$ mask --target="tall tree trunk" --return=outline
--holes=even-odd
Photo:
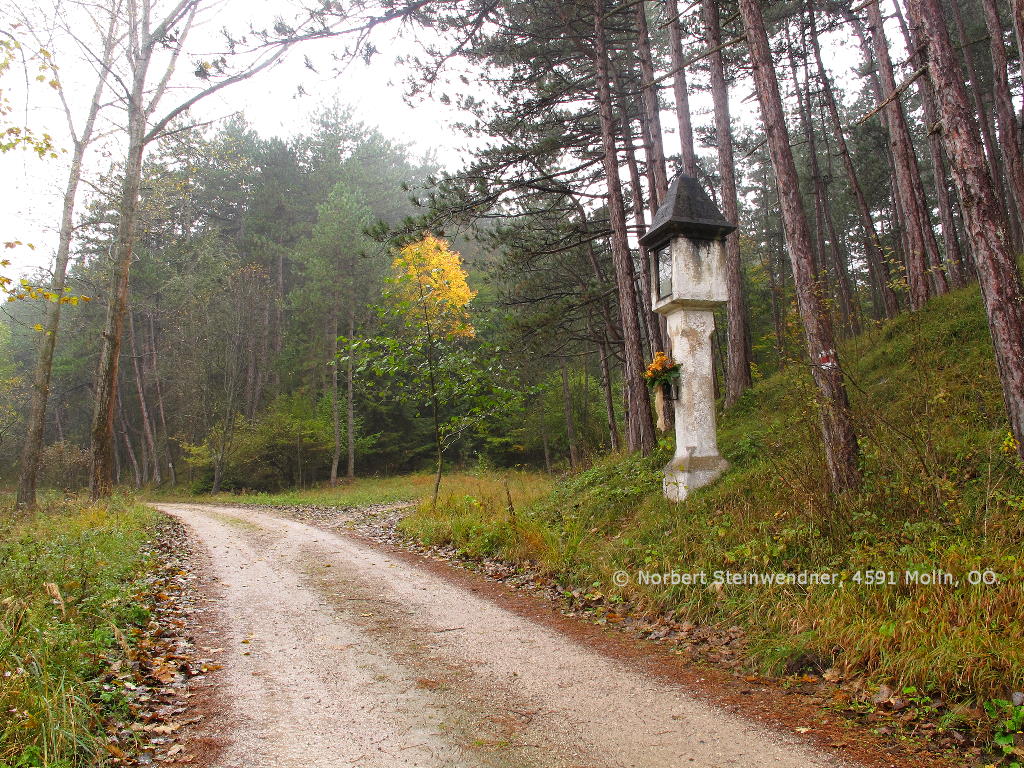
[[[759,0],[740,0],[739,5],[747,36],[756,91],[760,102],[769,151],[777,179],[782,214],[796,289],[797,304],[802,318],[809,355],[813,362],[812,373],[820,394],[821,422],[825,456],[833,491],[842,491],[858,487],[860,479],[857,463],[857,442],[828,313],[821,299],[809,229],[800,192],[798,175],[791,148],[779,86]]]
[[[573,407],[573,400],[570,387],[567,365],[563,359],[561,366],[561,375],[563,406],[563,414],[565,423],[569,462],[571,470],[577,468],[579,464],[579,459],[576,440],[575,421]]]
[[[333,357],[331,365],[332,422],[333,444],[333,450],[330,474],[330,486],[336,486],[338,481],[338,473],[342,452],[341,437],[339,362],[338,358],[339,348],[338,344],[339,326],[337,303],[336,297],[332,307],[333,349]]]
[[[610,344],[616,345],[622,342],[621,329],[614,320],[613,313],[605,296],[602,296],[600,301],[596,302],[596,308],[602,319],[605,328],[606,336]],[[584,241],[584,251],[596,282],[603,285],[608,281],[593,245],[593,241],[587,236]],[[572,202],[579,215],[581,231],[586,235],[589,231],[588,213],[577,197],[570,195],[568,199]]]
[[[823,234],[827,234],[830,254],[839,296],[840,313],[844,327],[849,333],[860,333],[860,309],[850,275],[848,260],[836,227],[831,202],[829,186],[822,170],[818,150],[818,135],[812,119],[813,113],[811,79],[808,57],[803,57],[803,75],[805,90],[805,110],[814,183],[816,188],[816,196],[820,203],[820,215]],[[825,155],[828,163],[829,179],[831,179],[831,154],[826,137],[825,142]],[[805,52],[807,48],[807,30],[804,26],[802,30],[803,45]]]
[[[95,397],[91,433],[90,497],[94,499],[109,496],[112,490],[113,460],[113,431],[114,413],[117,396],[118,370],[127,302],[129,275],[132,259],[143,163],[145,124],[145,117],[143,104],[146,67],[137,67],[129,112],[128,136],[129,140],[127,157],[118,208],[118,228],[113,250],[113,264],[108,303],[94,393]]]
[[[931,220],[931,208],[919,173],[915,187],[915,191],[927,225],[926,240],[929,268],[929,276],[934,294],[943,295],[949,291],[949,285],[946,276],[946,267],[939,252]],[[911,64],[919,67],[923,60],[919,48],[909,30],[900,7],[899,0],[893,0],[894,14],[898,21],[906,46],[911,53],[910,58]],[[925,78],[919,91],[927,120],[929,105],[930,89]],[[935,169],[933,156],[933,174],[937,180],[935,185],[937,196],[939,184],[941,163],[938,170]],[[928,146],[931,154],[931,140]]]
[[[137,489],[141,488],[143,484],[142,474],[140,468],[129,434],[127,422],[124,415],[124,411],[119,398],[117,408],[120,427],[124,444],[133,472],[134,484]]]
[[[795,58],[793,42],[787,32],[790,69],[798,104],[798,112],[808,150],[809,164],[814,197],[816,258],[821,273],[818,278],[824,278],[829,272],[825,265],[831,262],[832,272],[839,296],[840,321],[846,333],[853,332],[852,292],[848,281],[842,282],[845,272],[839,262],[845,257],[838,252],[835,236],[830,239],[830,247],[826,250],[826,231],[829,227],[829,215],[825,190],[818,155],[816,134],[811,117],[810,82],[806,56],[804,60],[804,83],[802,89]]]
[[[673,72],[673,86],[681,152],[681,169],[684,174],[694,177],[698,175],[691,117],[688,94],[688,88],[684,63],[681,32],[677,0],[666,0],[666,10],[670,52]],[[721,62],[721,52],[717,51],[712,56],[712,68],[714,68],[714,56]],[[717,44],[708,39],[713,50],[721,45],[720,36]],[[715,10],[717,15],[717,4]]]
[[[143,437],[145,448],[151,461],[153,482],[159,485],[162,481],[162,477],[154,430],[145,393],[145,389],[135,330],[134,312],[128,311],[130,350],[142,424]]]
[[[166,90],[182,48],[167,44],[172,37],[178,44],[187,37],[199,8],[198,4],[181,0],[170,8],[166,17],[156,22],[149,1],[138,4],[130,0],[127,6],[129,43],[126,47],[132,76],[130,83],[121,82],[127,89],[127,153],[117,210],[118,224],[113,249],[113,262],[107,310],[94,390],[95,399],[90,434],[90,496],[95,500],[112,492],[114,461],[114,420],[118,389],[118,370],[127,303],[128,285],[138,214],[145,147],[174,117],[199,100],[230,83],[242,80],[270,65],[280,57],[271,57],[244,73],[239,73],[181,103],[150,128],[147,121]],[[154,52],[158,45],[171,48],[163,78],[155,87],[147,87],[147,79]]]
[[[646,231],[646,224],[642,189],[631,125],[626,110],[627,103],[624,90],[614,71],[612,71],[612,80],[616,85],[621,99],[620,119],[626,160],[630,178],[631,199],[637,236],[639,239]],[[648,250],[639,244],[640,285],[641,289],[638,301],[644,323],[642,328],[646,331],[648,342],[648,349],[652,358],[655,352],[664,350],[666,346],[665,336],[667,332],[663,316],[656,313],[650,308],[650,298],[652,291],[652,278]],[[674,410],[666,401],[661,417],[667,424],[674,424]]]
[[[1014,225],[1015,218],[1011,209],[1007,204],[1008,199],[1000,167],[996,143],[988,120],[982,84],[977,72],[971,52],[972,42],[967,35],[959,3],[951,3],[950,6],[957,31],[958,41],[963,54],[963,62],[967,75],[968,92],[973,95],[973,101],[977,116],[976,128],[979,132],[987,161],[987,167],[1000,208],[1012,240],[1011,245],[1015,250],[1019,248],[1018,226]]]
[[[602,338],[599,342],[599,357],[601,385],[604,396],[604,400],[609,438],[610,450],[615,451],[619,449],[620,442],[617,419],[615,412],[612,382],[609,360],[608,341]]]
[[[259,335],[254,331],[246,340],[247,355],[246,368],[245,391],[244,397],[245,403],[244,412],[247,418],[254,418],[258,410],[257,393],[259,389],[260,369],[259,346]]]
[[[940,294],[949,292],[944,277],[948,273],[950,283],[957,289],[966,284],[962,271],[963,261],[959,240],[953,217],[941,139],[935,129],[938,119],[932,88],[928,78],[921,78],[919,82],[928,144],[940,223],[945,247],[945,262],[943,266],[933,265],[932,271],[936,292]],[[908,49],[915,52],[910,61],[916,69],[924,66],[923,44],[920,38],[921,21],[910,15],[911,29],[904,21],[898,0],[894,0],[894,6]]]
[[[871,43],[866,29],[859,16],[854,13],[851,7],[851,0],[845,0],[840,8],[840,12],[853,29],[863,56],[867,72],[868,83],[876,103],[881,103],[884,99]],[[899,222],[900,226],[890,226],[888,236],[895,259],[886,258],[883,262],[888,276],[890,272],[890,266],[897,262],[905,262],[905,255],[908,251],[905,234],[905,228],[901,222],[901,215],[893,188],[891,196],[891,204],[889,208],[890,223]],[[887,140],[881,149],[885,153],[891,178],[896,176],[896,162],[893,156],[890,144]],[[887,113],[884,109],[878,115],[887,137],[889,133]],[[898,297],[894,295],[897,301],[897,310],[899,306]]]
[[[18,509],[33,509],[37,507],[36,489],[42,451],[54,354],[62,307],[61,301],[47,302],[45,317],[32,379],[32,394],[25,438],[21,452],[18,488],[16,502]],[[81,141],[76,144],[64,200],[56,261],[50,289],[56,296],[64,296],[71,241],[74,233],[73,220],[74,203],[81,177],[81,168],[85,147]]]
[[[620,113],[620,121],[623,138],[624,153],[630,178],[630,188],[635,227],[638,239],[646,232],[643,196],[639,170],[631,126],[625,109],[626,103],[623,90],[619,89],[622,106]],[[641,306],[644,322],[651,345],[651,353],[665,349],[659,315],[650,309],[649,301],[645,301]],[[647,250],[641,245],[639,248],[640,282],[649,297],[652,289],[652,278]],[[618,81],[613,72],[613,81]]]
[[[601,133],[611,229],[611,246],[613,263],[615,268],[624,345],[624,390],[628,405],[626,417],[627,433],[627,449],[648,455],[656,445],[648,390],[642,376],[644,366],[641,348],[641,335],[634,291],[634,278],[632,258],[629,250],[614,134],[614,126],[609,78],[609,67],[603,23],[603,6],[601,0],[595,0],[595,67],[597,79],[597,102]]]
[[[175,459],[172,449],[167,423],[158,362],[158,351],[155,327],[154,313],[150,312],[148,317],[150,356],[150,368],[154,383],[154,389],[156,394],[157,410],[160,422],[160,430],[163,437],[164,448],[167,456],[167,465],[170,477],[171,486],[177,486]]]
[[[1013,205],[1016,220],[1024,225],[1024,160],[1021,155],[1020,133],[1014,110],[1008,75],[1008,61],[998,9],[995,0],[981,0],[989,36],[989,45],[993,68],[993,92],[1000,149],[1006,171],[1007,182],[1011,192],[1010,198]]]
[[[841,157],[848,183],[853,194],[862,230],[865,250],[865,257],[879,301],[876,305],[876,317],[894,317],[898,312],[898,305],[895,293],[891,288],[888,264],[882,251],[878,234],[845,137],[834,91],[821,54],[813,3],[808,1],[806,5],[810,24],[810,39],[822,88],[822,93],[832,129],[834,141]]]
[[[24,443],[21,452],[16,506],[20,509],[35,509],[37,505],[36,488],[42,450],[54,355],[63,304],[58,300],[47,303],[45,316],[32,377],[32,393]],[[80,134],[73,137],[73,147],[67,183],[65,187],[57,249],[50,290],[56,297],[64,297],[67,271],[74,232],[74,211],[77,193],[81,181],[84,156],[91,143],[105,88],[107,72],[116,40],[114,34],[116,14],[111,13],[97,79],[89,109]],[[69,110],[67,115],[70,125],[71,117]]]
[[[228,453],[232,441],[235,424],[235,416],[233,404],[233,396],[229,396],[228,404],[226,408],[226,415],[217,438],[217,444],[214,459],[214,476],[211,491],[214,495],[221,491]],[[300,478],[299,484],[301,487],[301,462],[299,466]]]
[[[279,393],[281,384],[280,375],[277,364],[280,359],[285,331],[284,326],[285,280],[285,257],[282,251],[277,257],[275,274],[276,294],[274,304],[274,328],[271,334],[271,348],[274,364],[271,368],[271,376],[272,392],[275,394]]]
[[[768,277],[770,305],[777,356],[781,357],[785,350],[785,341],[784,322],[781,307],[783,299],[771,258],[762,254],[761,259],[762,265]]]
[[[714,52],[709,58],[711,88],[714,110],[718,165],[721,182],[721,202],[723,214],[728,221],[738,224],[739,218],[731,119],[723,57],[721,50],[722,40],[720,19],[716,0],[702,0],[703,20],[708,47]],[[727,294],[728,363],[726,373],[725,408],[733,406],[752,383],[748,342],[749,330],[738,231],[727,235],[725,243]],[[692,171],[686,169],[684,156],[684,173],[696,175],[695,161]],[[673,7],[676,0],[670,0]]]
[[[1024,459],[1024,288],[1012,253],[1007,246],[1006,235],[986,163],[983,148],[977,138],[968,103],[968,98],[949,34],[940,0],[908,0],[915,7],[915,16],[924,20],[929,51],[929,72],[936,94],[946,150],[951,162],[952,175],[958,189],[968,236],[974,244],[975,261],[1002,384],[1005,405],[1013,435],[1017,442],[1018,454]]]
[[[257,410],[262,402],[264,392],[271,376],[271,370],[276,366],[276,360],[272,357],[271,348],[272,301],[265,301],[260,325],[259,344],[261,356],[256,390],[254,394],[254,403]]]
[[[346,421],[347,443],[347,455],[346,478],[351,481],[355,479],[355,428],[354,405],[354,363],[355,305],[354,296],[349,305],[348,322],[348,356],[346,368]]]
[[[1018,65],[1021,69],[1020,76],[1024,79],[1024,0],[1011,0],[1011,11],[1014,33],[1018,51]]]
[[[866,6],[881,81],[883,102],[889,100],[884,108],[889,136],[890,147],[895,163],[894,179],[897,202],[906,223],[907,250],[905,257],[911,307],[915,310],[922,308],[932,292],[929,279],[929,253],[928,234],[932,232],[926,212],[922,206],[923,194],[919,194],[920,176],[910,134],[901,103],[897,95],[895,77],[883,24],[879,0],[872,0]]]
[[[848,261],[836,226],[832,208],[828,203],[830,191],[823,177],[819,175],[819,184],[822,189],[822,208],[823,222],[828,233],[829,249],[836,272],[836,280],[839,291],[841,314],[845,325],[854,335],[862,331],[860,317],[861,313],[850,274]],[[826,146],[826,156],[830,158]]]
[[[647,159],[653,170],[655,186],[650,192],[652,210],[656,210],[667,192],[668,182],[658,96],[658,86],[655,78],[646,13],[646,0],[639,0],[634,7],[637,30],[637,50],[641,74],[642,120],[646,123],[649,134],[651,152]]]
[[[550,450],[546,421],[542,410],[539,423],[545,466],[545,471],[550,474],[552,470]]]

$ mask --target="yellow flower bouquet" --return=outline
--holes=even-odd
[[[665,386],[671,387],[680,378],[679,365],[661,351],[656,352],[652,361],[647,367],[644,376],[651,390]]]
[[[645,370],[644,377],[648,385],[653,391],[655,395],[655,411],[657,419],[657,426],[660,431],[665,431],[667,427],[665,420],[665,403],[666,397],[670,398],[674,386],[679,379],[680,373],[679,365],[661,351],[656,352],[652,361]]]

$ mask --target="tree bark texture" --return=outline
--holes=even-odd
[[[118,228],[113,250],[113,266],[105,324],[94,392],[94,406],[91,433],[90,496],[94,499],[109,496],[113,486],[113,429],[115,405],[117,400],[118,371],[127,301],[129,274],[132,260],[134,237],[138,216],[138,206],[144,149],[145,117],[142,101],[144,94],[145,68],[138,66],[129,111],[129,146],[118,209]]]
[[[639,321],[634,291],[635,276],[627,238],[625,214],[616,152],[609,75],[609,64],[603,24],[603,8],[601,0],[595,0],[595,67],[597,79],[597,102],[602,141],[611,227],[611,242],[612,258],[615,269],[624,346],[624,389],[628,406],[626,416],[628,450],[649,454],[656,444],[648,390],[642,376],[644,368]]]
[[[895,77],[884,29],[879,0],[874,0],[866,5],[881,82],[883,100],[890,99],[884,110],[891,151],[894,159],[894,182],[897,205],[904,216],[907,247],[905,255],[907,277],[911,307],[916,310],[924,306],[932,292],[929,282],[928,234],[931,230],[926,211],[922,207],[923,194],[919,194],[920,178],[916,157],[902,106],[898,98],[893,98],[896,91]]]
[[[1017,442],[1018,452],[1024,459],[1024,288],[1006,235],[982,146],[978,139],[970,111],[967,94],[939,0],[908,0],[914,7],[916,16],[924,21],[929,51],[929,74],[935,90],[946,150],[950,159],[952,175],[960,196],[967,235],[974,245],[975,262],[1002,385],[1004,400],[1012,433]]]
[[[798,175],[792,151],[777,77],[759,0],[740,0],[739,5],[747,36],[756,91],[760,102],[770,156],[776,174],[782,215],[795,283],[797,302],[812,363],[812,373],[820,395],[820,412],[825,457],[832,489],[837,492],[856,488],[861,482],[857,465],[858,447],[829,316],[821,298],[810,233],[800,192]]]
[[[707,44],[714,52],[709,56],[710,81],[714,112],[719,174],[721,181],[721,204],[724,217],[736,225],[739,221],[738,202],[735,172],[735,164],[727,83],[721,46],[722,42],[720,17],[716,0],[702,0],[702,12]],[[748,339],[749,335],[747,311],[738,231],[728,234],[725,243],[727,294],[727,331],[728,361],[726,373],[725,407],[732,407],[752,383]]]
[[[1020,132],[1013,105],[1008,74],[1008,59],[1003,40],[1003,34],[996,0],[981,0],[989,36],[989,46],[993,67],[993,92],[1000,151],[1004,165],[1012,203],[1016,220],[1024,225],[1024,160],[1021,155]]]

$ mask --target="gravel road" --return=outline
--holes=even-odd
[[[355,537],[327,531],[259,509],[187,504],[160,504],[159,508],[184,522],[209,555],[210,575],[219,584],[220,704],[224,711],[208,718],[204,737],[223,745],[211,768],[386,768],[442,766],[512,768],[742,767],[807,768],[853,766],[796,739],[700,701],[686,690],[584,646],[552,628],[509,611],[473,591]]]

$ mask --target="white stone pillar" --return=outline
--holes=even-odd
[[[685,499],[690,490],[712,483],[728,467],[728,463],[720,456],[717,443],[712,338],[715,326],[713,310],[704,308],[677,308],[667,315],[667,329],[671,347],[671,357],[679,364],[678,399],[674,402],[676,450],[672,460],[665,468],[664,491],[667,498],[677,501]]]

